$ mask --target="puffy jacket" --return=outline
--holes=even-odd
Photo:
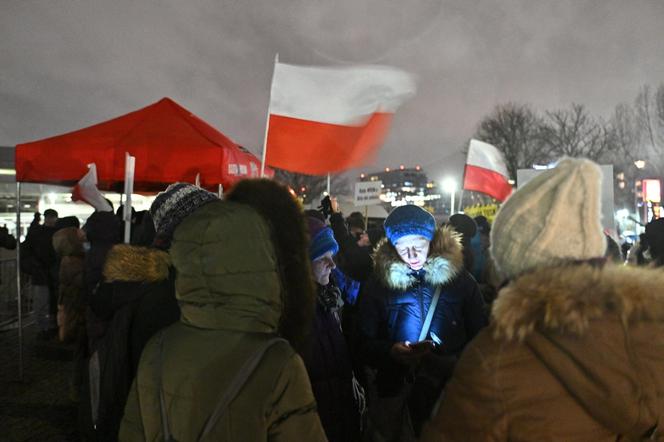
[[[436,288],[442,288],[427,338],[431,340],[434,335],[442,342],[437,352],[442,355],[458,355],[469,341],[488,323],[483,301],[476,282],[463,267],[462,248],[458,237],[448,226],[438,230],[430,246],[429,254],[422,270],[414,272],[401,259],[394,248],[386,239],[382,240],[375,253],[376,268],[374,281],[360,297],[360,319],[359,324],[363,350],[367,364],[378,369],[377,377],[378,389],[386,394],[395,393],[400,389],[406,369],[388,356],[392,345],[397,342],[417,342]]]
[[[664,422],[664,298],[662,291],[664,275],[660,270],[595,265],[587,263],[541,268],[518,277],[500,291],[492,310],[493,321],[465,350],[447,387],[440,408],[425,430],[423,441],[621,441],[646,440],[658,424]],[[664,434],[658,430],[652,440],[663,440]]]
[[[175,231],[170,252],[176,272],[176,295],[181,307],[181,319],[153,337],[145,347],[126,407],[120,431],[120,441],[164,440],[159,394],[163,390],[170,432],[175,440],[196,441],[207,420],[244,363],[267,341],[277,333],[284,306],[282,296],[298,296],[282,292],[279,267],[267,223],[253,208],[224,200],[210,203],[198,209],[181,223]],[[270,348],[230,405],[226,413],[214,427],[208,440],[223,441],[326,441],[303,361],[287,343],[280,343]]]

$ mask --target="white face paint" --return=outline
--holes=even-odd
[[[418,270],[422,269],[426,261],[429,251],[430,241],[419,235],[406,235],[396,241],[395,248],[401,259],[413,270]]]
[[[320,285],[325,286],[329,283],[329,279],[331,272],[336,266],[333,259],[333,255],[331,251],[312,261],[312,268],[314,276],[315,281]]]

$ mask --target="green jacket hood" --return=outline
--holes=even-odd
[[[276,333],[282,311],[281,286],[276,256],[268,225],[255,210],[245,205],[224,201],[211,203],[201,207],[183,221],[175,231],[170,251],[172,263],[176,270],[176,296],[181,305],[181,321],[196,327],[210,329],[222,329],[246,332]]]

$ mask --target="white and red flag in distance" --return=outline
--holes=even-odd
[[[397,107],[415,94],[416,87],[414,79],[410,74],[395,68],[380,66],[326,67],[295,66],[276,62],[271,91],[268,128],[266,139],[266,164],[286,170],[313,175],[322,175],[332,172],[338,172],[362,165],[373,156],[384,140]]]
[[[73,189],[72,192],[72,201],[84,201],[100,212],[107,211],[112,211],[112,208],[97,187],[97,179],[96,164],[92,163],[88,165],[89,170],[79,181]]]
[[[509,176],[503,156],[497,148],[490,144],[471,138],[465,167],[463,189],[484,193],[500,201],[504,201],[511,193],[513,189],[509,182]]]

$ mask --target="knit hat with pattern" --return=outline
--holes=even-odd
[[[188,183],[173,183],[163,192],[159,193],[150,208],[150,214],[154,223],[155,228],[157,235],[164,236],[170,236],[178,225],[190,214],[200,207],[210,202],[217,201],[220,199],[215,194]]]
[[[601,169],[590,160],[565,158],[553,169],[545,171],[514,192],[502,206],[493,224],[491,232],[491,252],[496,264],[505,277],[512,278],[532,268],[555,264],[567,260],[582,260],[604,256],[606,242],[601,222]]]

